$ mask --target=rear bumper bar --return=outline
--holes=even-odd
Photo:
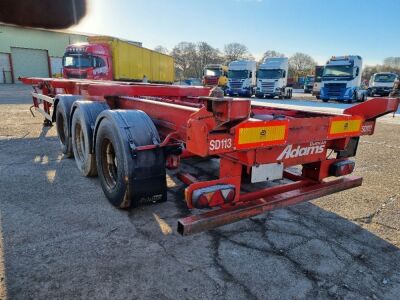
[[[183,235],[190,235],[231,223],[247,218],[264,213],[264,212],[296,204],[314,199],[337,192],[356,187],[361,186],[363,178],[354,176],[348,176],[332,181],[320,183],[316,183],[285,191],[272,195],[270,194],[255,200],[240,202],[233,206],[222,208],[204,213],[183,218],[178,220],[178,226],[177,231]]]

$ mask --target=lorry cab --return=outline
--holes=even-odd
[[[111,52],[108,44],[98,44],[80,43],[67,46],[62,62],[63,70],[63,77],[66,78],[94,79],[95,80],[113,80]]]
[[[394,73],[388,72],[380,72],[372,75],[369,82],[368,93],[369,96],[379,95],[380,96],[388,96],[392,90],[394,85],[395,81],[398,80],[398,75]]]
[[[351,103],[357,101],[364,101],[366,98],[365,93],[360,92],[362,68],[362,58],[356,54],[352,56],[334,56],[325,64],[322,78],[322,82],[320,94],[320,98],[325,102],[329,100],[345,101]]]
[[[321,84],[324,67],[325,66],[316,66],[315,69],[315,75],[314,82],[312,90],[312,95],[316,97],[318,99],[320,98],[320,94]]]
[[[312,75],[308,75],[305,77],[304,88],[303,86],[304,92],[305,93],[310,93],[312,90],[314,82],[315,77]]]
[[[203,85],[206,86],[218,86],[225,90],[227,88],[228,78],[227,79],[228,73],[228,67],[220,64],[209,64],[204,67],[203,72]]]
[[[257,77],[256,98],[262,98],[266,96],[274,98],[276,95],[280,98],[291,98],[292,94],[292,88],[287,86],[288,72],[288,58],[274,57],[270,58],[266,58],[263,63],[259,67],[257,73]]]
[[[256,83],[256,61],[244,60],[239,61],[233,61],[229,64],[228,69],[228,83],[227,94],[230,96],[235,96],[233,95],[252,97]]]

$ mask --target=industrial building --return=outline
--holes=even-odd
[[[79,34],[67,31],[58,31],[39,29],[26,28],[0,23],[0,84],[5,83],[19,83],[18,77],[24,76],[47,77],[54,77],[61,76],[62,59],[66,46],[73,43],[83,42],[87,42],[87,35]]]

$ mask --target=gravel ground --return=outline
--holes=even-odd
[[[364,177],[363,186],[306,203],[275,211],[193,236],[181,237],[175,232],[176,220],[189,213],[182,201],[183,186],[171,173],[168,179],[170,189],[167,202],[130,211],[123,211],[113,208],[104,196],[97,179],[81,178],[73,160],[62,157],[54,128],[43,128],[41,118],[32,118],[28,110],[30,104],[29,90],[23,86],[0,86],[0,299],[76,299],[85,298],[108,299],[291,299],[331,298],[336,299],[398,299],[400,292],[400,136],[400,126],[397,119],[378,123],[376,135],[362,138],[356,162],[356,174]],[[213,168],[216,163],[196,160],[184,168],[196,174]]]

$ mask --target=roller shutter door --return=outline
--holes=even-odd
[[[18,77],[49,77],[48,55],[47,50],[30,49],[26,48],[20,48],[12,47],[11,52],[15,83],[18,83]]]
[[[9,55],[8,53],[0,53],[0,84],[5,83],[12,83],[11,72],[10,64]]]

